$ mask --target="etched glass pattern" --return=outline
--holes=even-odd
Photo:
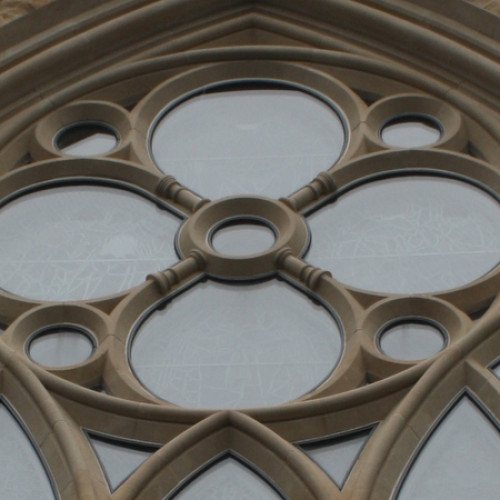
[[[285,283],[274,280],[258,284],[235,285],[212,282],[199,284],[171,301],[164,310],[155,312],[140,327],[133,340],[131,348],[131,364],[137,376],[150,391],[162,398],[178,405],[191,408],[227,408],[274,405],[294,399],[313,389],[329,375],[338,362],[342,348],[341,334],[335,320],[325,308],[312,302],[303,294]]]
[[[239,461],[229,457],[213,464],[178,493],[171,498],[177,500],[253,500],[257,499],[262,500],[274,500],[283,498],[257,474],[248,467]]]
[[[467,183],[448,178],[412,176],[388,179],[368,183],[343,195],[332,204],[319,210],[308,219],[312,237],[311,247],[306,257],[311,264],[330,270],[335,278],[348,285],[377,292],[411,294],[441,291],[465,285],[487,274],[500,261],[500,204],[489,194]]]
[[[500,476],[497,471],[500,460],[500,432],[469,397],[462,397],[459,401],[440,423],[431,435],[408,472],[398,496],[398,500],[413,500],[417,498],[431,498],[437,500],[468,500],[472,498],[491,499],[496,498],[500,489]]]
[[[392,326],[383,331],[380,337],[380,347],[383,353],[393,358],[403,360],[417,360],[429,357],[441,351],[445,345],[445,339],[440,330],[431,324],[420,321],[406,321]]]
[[[319,171],[330,168],[339,158],[343,150],[345,141],[343,124],[335,111],[322,101],[304,92],[287,89],[261,89],[212,92],[196,96],[177,106],[163,117],[154,130],[151,143],[153,159],[164,173],[175,176],[177,180],[205,197],[214,199],[230,195],[245,193],[277,197],[289,195],[314,178]]]
[[[16,419],[1,400],[0,402],[0,424],[2,445],[0,447],[0,461],[2,465],[0,471],[0,498],[4,499],[29,500],[35,499],[50,500],[56,499],[44,467],[30,440]]]
[[[63,186],[35,192],[18,198],[0,209],[0,246],[2,257],[0,264],[0,286],[10,292],[25,297],[44,300],[78,300],[98,297],[123,291],[142,282],[149,273],[168,267],[178,260],[174,248],[174,238],[180,222],[175,216],[136,194],[124,190],[99,186]]]

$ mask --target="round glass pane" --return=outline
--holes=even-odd
[[[394,119],[390,121],[382,128],[381,135],[382,140],[389,146],[408,149],[428,146],[433,144],[440,139],[441,133],[439,125],[431,119],[415,116],[408,116]]]
[[[380,337],[380,347],[382,352],[388,356],[397,359],[410,361],[424,359],[432,356],[442,350],[445,346],[445,338],[439,329],[431,324],[421,321],[405,321],[390,327],[383,331]]]
[[[342,350],[342,337],[336,322],[327,310],[285,283],[272,281],[256,284],[233,285],[215,282],[201,283],[172,300],[165,310],[157,310],[139,328],[132,342],[130,356],[132,368],[143,385],[159,397],[181,406],[191,408],[233,408],[274,405],[294,399],[310,391],[327,378],[337,364]]]
[[[318,211],[309,218],[312,242],[307,258],[313,265],[330,270],[335,278],[351,286],[379,292],[408,294],[434,292],[463,286],[479,278],[496,266],[500,259],[500,204],[489,194],[468,183],[448,178],[411,176],[370,182],[343,195],[332,204]]]
[[[224,225],[215,231],[212,238],[212,245],[215,250],[223,254],[234,256],[244,256],[259,253],[267,250],[275,243],[275,235],[271,228],[262,223],[254,222],[235,222]]]
[[[69,126],[59,132],[55,140],[56,146],[63,153],[74,156],[95,156],[105,154],[115,148],[118,142],[117,135],[112,128],[103,124],[83,122]]]
[[[304,92],[288,89],[258,89],[215,91],[193,97],[173,109],[163,117],[153,131],[151,146],[154,160],[163,172],[174,176],[183,184],[206,197],[213,199],[241,193],[266,195],[272,197],[286,196],[308,183],[321,171],[330,168],[340,157],[345,143],[344,128],[338,114],[329,106],[320,100]]]
[[[180,221],[168,211],[131,192],[119,189],[99,186],[63,186],[39,191],[19,197],[0,209],[0,286],[10,292],[26,297],[42,300],[78,300],[94,298],[123,291],[144,281],[147,274],[170,266],[178,260],[174,248],[174,239]]]
[[[75,365],[84,361],[90,357],[93,351],[94,347],[93,343],[88,335],[76,328],[70,327],[54,327],[34,337],[29,344],[28,351],[30,358],[35,362],[41,365],[55,367],[62,367]]]

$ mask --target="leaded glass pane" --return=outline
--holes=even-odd
[[[437,500],[470,500],[471,498],[484,499],[496,498],[500,489],[500,476],[497,471],[500,460],[500,432],[470,398],[462,397],[459,401],[440,423],[429,438],[408,472],[398,496],[398,500],[413,500],[417,498],[431,498]]]
[[[275,280],[257,284],[236,285],[213,282],[198,284],[171,301],[164,310],[155,312],[139,327],[131,346],[131,365],[141,382],[152,392],[164,399],[184,407],[199,408],[227,408],[274,405],[294,399],[313,389],[330,374],[338,362],[342,348],[342,337],[337,323],[327,310],[287,284]]]
[[[168,112],[159,122],[153,132],[151,144],[153,158],[163,173],[173,175],[183,184],[206,197],[213,199],[241,193],[262,195],[277,197],[289,195],[314,178],[318,172],[328,169],[337,161],[343,150],[345,141],[343,124],[334,109],[318,99],[304,92],[289,88],[223,91],[214,91],[193,97]]]

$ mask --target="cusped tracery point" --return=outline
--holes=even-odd
[[[234,408],[277,405],[297,398],[312,390],[326,379],[338,363],[342,350],[342,333],[332,314],[322,305],[315,303],[302,293],[282,282],[274,280],[266,282],[246,284],[232,284],[209,281],[195,286],[170,301],[164,310],[157,310],[140,324],[133,337],[130,349],[130,361],[133,371],[144,386],[155,395],[174,404],[189,408]]]
[[[174,238],[180,222],[174,215],[139,196],[126,190],[94,185],[75,185],[55,187],[26,194],[12,201],[0,209],[0,286],[9,292],[32,299],[60,301],[90,299],[121,292],[142,282],[147,274],[171,266],[177,259],[174,246]]]
[[[311,246],[306,258],[314,265],[331,271],[334,277],[347,285],[376,292],[410,294],[435,292],[462,287],[482,277],[493,269],[500,260],[500,205],[493,195],[469,183],[456,179],[434,176],[414,176],[378,180],[365,184],[342,195],[331,204],[319,210],[308,219],[311,235]]]

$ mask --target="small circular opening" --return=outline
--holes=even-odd
[[[234,220],[223,223],[214,229],[211,238],[211,245],[217,252],[232,256],[244,256],[251,255],[263,252],[269,249],[276,242],[276,234],[270,226],[262,221],[244,219],[246,220]]]
[[[392,358],[402,360],[411,361],[423,359],[430,357],[441,351],[446,345],[446,339],[443,330],[434,324],[424,320],[407,319],[393,323],[382,330],[379,339],[379,346],[381,351],[386,355]]]
[[[102,123],[88,122],[82,122],[68,126],[60,131],[55,138],[55,144],[57,149],[66,154],[73,156],[95,156],[105,154],[109,152],[115,148],[118,142],[118,133],[111,127]]]
[[[442,128],[438,122],[431,118],[415,115],[397,117],[388,121],[381,129],[381,139],[389,146],[408,149],[428,146],[437,142],[441,136]]]
[[[58,367],[64,367],[78,364],[84,361],[90,357],[94,350],[94,344],[91,334],[82,328],[71,326],[54,326],[35,334],[29,343],[28,348],[29,357],[35,362],[43,366]]]

